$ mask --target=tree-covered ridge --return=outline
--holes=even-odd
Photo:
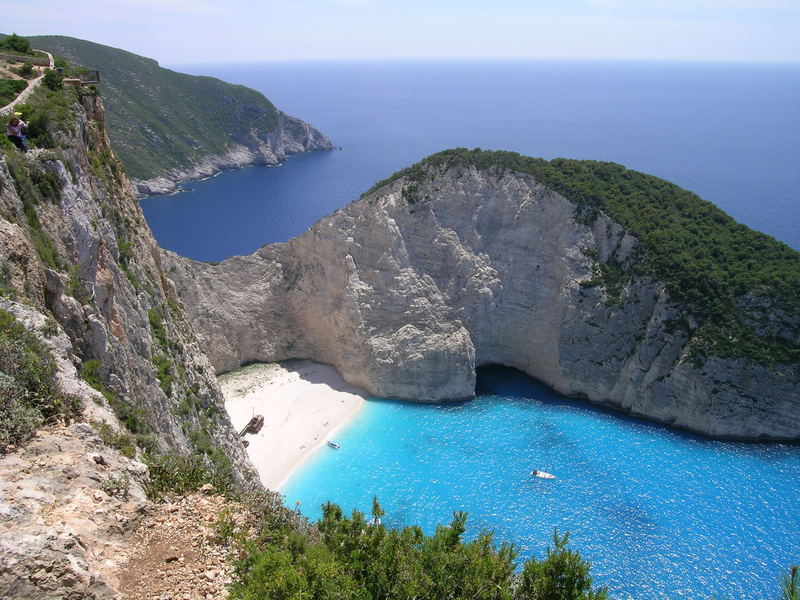
[[[186,168],[194,161],[206,156],[225,152],[234,142],[252,135],[264,136],[276,129],[279,113],[273,104],[260,93],[243,86],[230,84],[214,78],[188,75],[160,67],[156,61],[116,48],[64,36],[36,36],[29,38],[33,46],[49,51],[74,63],[100,71],[107,115],[108,134],[130,176],[143,179],[163,174],[166,170]]]
[[[743,356],[765,362],[800,363],[800,253],[771,237],[740,224],[710,202],[663,179],[628,169],[616,163],[583,160],[531,158],[512,152],[473,150],[458,148],[437,153],[377,184],[371,191],[405,176],[413,188],[432,177],[432,169],[471,166],[482,170],[499,169],[532,175],[538,182],[559,193],[579,206],[579,219],[589,223],[601,212],[619,223],[641,243],[635,262],[623,266],[625,276],[651,274],[664,281],[673,299],[684,303],[701,323],[693,332],[693,349],[699,353],[730,357]]]

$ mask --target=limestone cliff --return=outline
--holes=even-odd
[[[709,349],[698,332],[705,323],[688,301],[676,301],[667,284],[643,267],[641,241],[601,210],[588,215],[587,208],[544,185],[533,176],[509,168],[443,162],[420,164],[314,225],[309,231],[287,243],[266,246],[249,256],[231,258],[217,265],[198,263],[164,251],[165,265],[193,319],[212,364],[221,372],[254,360],[269,361],[303,357],[335,365],[347,381],[379,396],[433,401],[473,396],[476,366],[492,362],[515,367],[563,392],[712,436],[791,439],[800,438],[800,373],[796,362],[774,363]],[[798,312],[773,311],[771,331],[780,331],[796,349],[798,342]]]
[[[277,125],[275,130],[265,134],[259,134],[252,130],[232,140],[227,150],[218,154],[209,154],[187,166],[174,168],[161,175],[147,179],[131,179],[137,196],[142,196],[173,193],[179,190],[179,183],[207,178],[227,169],[232,169],[255,165],[275,166],[284,161],[289,155],[320,150],[329,150],[333,148],[331,141],[316,129],[303,121],[277,110]]]
[[[41,148],[24,155],[12,148],[0,154],[0,309],[13,315],[50,348],[58,366],[58,386],[64,394],[80,399],[85,408],[72,424],[48,424],[29,444],[0,457],[0,594],[4,598],[76,598],[113,597],[115,584],[104,575],[147,503],[143,490],[148,481],[148,468],[143,464],[144,450],[154,457],[168,453],[198,456],[231,474],[243,486],[253,480],[244,449],[228,421],[214,373],[200,346],[172,283],[163,272],[159,252],[123,170],[105,135],[104,109],[99,97],[72,89],[59,92],[41,89],[23,110],[30,112],[31,134]],[[134,440],[125,449],[113,440]]]

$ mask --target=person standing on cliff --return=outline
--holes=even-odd
[[[6,131],[7,138],[20,150],[25,153],[28,151],[27,144],[24,134],[27,124],[15,115],[9,120]]]

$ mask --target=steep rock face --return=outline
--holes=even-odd
[[[224,411],[223,398],[212,370],[170,280],[163,273],[159,251],[122,169],[105,136],[103,105],[97,97],[85,96],[72,106],[69,122],[52,125],[53,148],[22,154],[13,150],[0,157],[0,308],[14,315],[50,347],[58,365],[58,387],[64,393],[80,398],[85,408],[74,424],[43,429],[28,445],[0,458],[0,595],[4,598],[77,598],[114,597],[114,582],[106,579],[103,572],[121,549],[125,538],[147,504],[143,489],[149,477],[139,449],[130,460],[100,439],[101,423],[117,434],[136,434],[141,448],[150,447],[153,453],[211,454],[229,467],[242,486],[257,485],[243,448]],[[79,376],[91,364],[93,382],[103,393],[90,388]],[[129,491],[118,499],[108,492],[122,479]],[[104,457],[100,464],[92,458],[96,453]]]
[[[187,168],[173,169],[161,176],[145,180],[131,179],[135,192],[140,197],[151,195],[170,194],[179,190],[178,183],[197,180],[213,176],[223,170],[256,165],[275,166],[285,160],[289,155],[320,150],[329,150],[333,148],[331,141],[308,123],[279,111],[277,130],[263,136],[251,131],[245,136],[234,140],[229,149],[223,154],[206,156],[200,161]]]
[[[495,363],[516,367],[563,393],[609,404],[630,412],[711,435],[747,438],[797,438],[800,434],[798,370],[778,366],[767,368],[747,359],[687,361],[688,330],[673,326],[679,321],[691,324],[692,316],[671,300],[662,282],[644,275],[627,281],[615,299],[603,285],[592,284],[601,263],[631,264],[638,242],[619,225],[602,215],[585,225],[573,203],[524,174],[472,168],[441,169],[421,183],[402,177],[315,224],[309,231],[288,243],[266,246],[246,257],[233,257],[217,265],[199,263],[165,252],[165,266],[190,312],[213,365],[222,372],[248,361],[305,357],[335,365],[347,381],[376,395],[430,401],[473,396],[476,365]]]
[[[7,599],[74,599],[115,597],[114,565],[125,553],[128,536],[149,506],[144,490],[148,478],[146,466],[137,460],[127,458],[105,444],[91,423],[103,422],[117,433],[124,429],[99,393],[76,375],[72,343],[63,330],[47,335],[39,334],[40,340],[53,356],[57,366],[57,385],[62,392],[82,399],[84,406],[81,422],[47,427],[25,446],[0,459],[0,597]],[[10,312],[30,330],[37,333],[47,328],[47,317],[29,306],[0,298],[0,309]]]
[[[99,359],[101,379],[110,391],[145,411],[157,441],[164,448],[187,449],[186,425],[174,416],[175,406],[188,398],[196,406],[221,406],[221,395],[209,364],[198,344],[170,280],[164,276],[158,248],[104,132],[103,106],[98,97],[86,96],[77,111],[72,131],[56,131],[57,151],[38,151],[25,155],[13,154],[0,164],[0,246],[12,250],[0,256],[0,271],[7,297],[33,302],[42,312],[50,311],[73,341],[78,360]],[[234,437],[225,419],[221,419],[219,440],[238,458],[244,457],[240,443],[229,444]],[[174,386],[158,380],[154,356],[164,356],[162,375],[170,375]]]

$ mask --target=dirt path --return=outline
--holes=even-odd
[[[142,525],[136,537],[132,542],[128,561],[121,566],[117,575],[122,598],[129,600],[214,600],[228,598],[227,587],[232,580],[233,568],[227,556],[228,550],[218,543],[215,528],[218,516],[225,508],[236,514],[238,507],[218,495],[192,494],[157,505]]]
[[[8,114],[12,112],[15,106],[24,102],[40,83],[44,76],[44,69],[39,76],[29,82],[28,87],[24,90],[10,103],[1,108],[0,109],[0,116]],[[50,63],[49,67],[51,70],[54,66],[54,61],[53,56],[49,52],[37,50],[37,51],[44,52],[48,56]]]

